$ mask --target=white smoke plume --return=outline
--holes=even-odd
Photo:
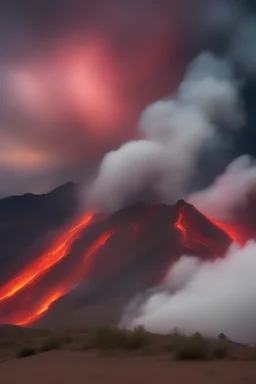
[[[236,212],[244,207],[252,193],[256,194],[256,167],[255,160],[246,155],[234,160],[227,168],[224,174],[220,176],[218,176],[214,183],[207,188],[192,195],[188,198],[189,202],[195,206],[200,212],[207,216],[217,220],[232,220]]]
[[[196,58],[189,67],[184,79],[175,97],[157,102],[150,106],[142,115],[140,125],[145,139],[127,143],[117,150],[106,155],[100,167],[98,176],[89,192],[89,202],[96,207],[113,210],[119,208],[146,188],[151,189],[163,202],[170,203],[186,195],[190,183],[195,171],[198,159],[203,148],[211,142],[218,141],[218,129],[233,130],[239,128],[242,122],[242,114],[240,106],[238,87],[232,76],[232,72],[228,62],[220,60],[210,53],[203,53]]]
[[[170,333],[175,327],[188,334],[199,332],[210,337],[216,337],[223,332],[234,341],[252,344],[256,343],[256,305],[255,298],[256,282],[255,278],[256,264],[255,254],[256,250],[256,242],[250,242],[242,249],[232,246],[224,259],[219,259],[212,262],[204,262],[185,256],[178,261],[171,271],[164,284],[139,306],[133,305],[133,311],[131,311],[132,306],[128,307],[122,321],[122,325],[130,328],[142,323],[148,330],[159,333]]]

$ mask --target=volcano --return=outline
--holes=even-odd
[[[68,326],[88,324],[88,311],[92,308],[97,308],[97,322],[118,321],[118,316],[123,306],[136,294],[159,285],[175,262],[183,255],[195,255],[203,260],[212,260],[224,256],[232,241],[228,234],[183,200],[172,206],[160,204],[152,205],[140,202],[109,215],[95,215],[91,212],[86,212],[82,215],[77,215],[78,207],[76,203],[77,186],[68,183],[47,195],[36,196],[28,195],[0,200],[0,236],[2,247],[0,259],[1,267],[0,304],[0,323],[27,326],[48,326],[55,325]]]

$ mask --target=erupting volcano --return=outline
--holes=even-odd
[[[230,244],[234,241],[240,245],[244,243],[239,232],[234,231],[236,227],[228,227],[205,217],[192,206],[183,201],[179,201],[175,206],[169,206],[140,203],[121,210],[109,216],[96,221],[93,214],[88,212],[78,218],[73,224],[69,226],[53,241],[49,249],[24,266],[17,275],[7,280],[0,288],[0,323],[8,323],[22,326],[35,325],[46,317],[48,322],[52,322],[51,316],[58,319],[63,316],[63,307],[67,311],[71,309],[104,302],[115,297],[123,297],[128,300],[131,296],[143,289],[149,288],[159,283],[172,264],[184,254],[194,255],[203,259],[213,259],[224,256]],[[61,303],[54,305],[62,296]]]

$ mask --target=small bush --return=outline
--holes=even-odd
[[[204,338],[203,336],[198,333],[196,333],[196,334],[183,340],[182,341],[175,352],[175,356],[180,360],[203,360],[207,358],[207,342]]]
[[[116,344],[117,348],[124,349],[129,349],[130,347],[130,340],[131,332],[124,329],[117,329],[116,332]]]
[[[129,331],[124,329],[113,328],[107,327],[101,327],[97,329],[96,336],[96,341],[95,343],[97,348],[104,349],[141,349],[149,345],[150,341],[149,335],[142,326],[138,326],[133,331]]]
[[[228,356],[228,347],[227,343],[223,341],[215,342],[213,346],[212,353],[213,357],[217,359],[222,359]]]
[[[23,358],[34,355],[36,354],[36,350],[32,347],[28,346],[25,346],[23,347],[17,352],[16,357],[21,358]]]
[[[129,342],[130,336],[128,331],[116,328],[106,327],[101,327],[97,329],[96,334],[96,343],[95,341],[96,347],[97,347],[101,349],[118,349],[116,348],[124,349],[129,348]]]
[[[40,350],[41,352],[45,352],[56,349],[60,349],[63,345],[72,343],[73,342],[73,338],[69,335],[65,333],[59,333],[55,334],[50,334],[43,342]]]
[[[130,335],[129,339],[128,340],[128,347],[131,349],[141,349],[148,346],[150,343],[150,338],[148,333],[143,326],[137,326]]]
[[[222,334],[219,334],[218,339],[223,340],[227,340],[228,339],[226,335],[224,333],[220,333]]]
[[[96,332],[96,346],[101,349],[113,349],[117,347],[117,340],[116,336],[117,330],[113,329],[115,328],[107,327],[99,327]]]
[[[58,335],[54,335],[47,337],[43,342],[40,349],[41,352],[46,352],[52,350],[60,349],[63,346],[64,342],[63,338]]]
[[[168,351],[172,351],[174,352],[178,350],[182,344],[183,342],[187,340],[187,336],[183,335],[178,329],[174,329],[172,333],[166,336],[167,340],[166,350]]]

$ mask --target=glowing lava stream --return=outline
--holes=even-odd
[[[233,224],[229,224],[212,219],[208,217],[206,218],[213,224],[219,228],[224,232],[225,232],[228,237],[234,242],[241,247],[242,247],[245,245],[246,241],[245,237],[241,230],[239,230],[239,227]]]
[[[63,282],[44,298],[37,307],[33,309],[33,313],[31,313],[20,319],[17,318],[7,322],[10,324],[21,326],[26,326],[32,323],[40,318],[50,307],[55,301],[69,292],[78,284],[84,279],[90,270],[92,260],[92,256],[100,249],[105,245],[114,232],[107,231],[94,242],[88,249],[85,253],[82,261],[72,273],[67,277],[66,281]]]
[[[74,241],[77,240],[83,230],[90,224],[92,220],[94,215],[91,213],[87,213],[78,219],[78,221],[59,236],[50,249],[43,253],[40,257],[33,261],[27,266],[15,277],[9,281],[4,285],[0,289],[0,302],[11,297],[30,284],[37,278],[55,265],[67,255]]]
[[[179,230],[180,231],[181,231],[183,238],[184,243],[186,246],[187,238],[187,230],[183,223],[183,213],[180,211],[179,210],[178,219],[175,224],[175,228]]]
[[[238,245],[240,246],[244,246],[246,242],[246,237],[242,231],[238,226],[234,224],[230,224],[222,222],[212,219],[207,216],[205,216],[207,220],[209,220],[212,224],[220,229],[234,242]],[[175,224],[175,228],[179,230],[182,234],[184,243],[187,247],[187,229],[184,223],[184,219],[183,212],[179,210],[178,218]]]

